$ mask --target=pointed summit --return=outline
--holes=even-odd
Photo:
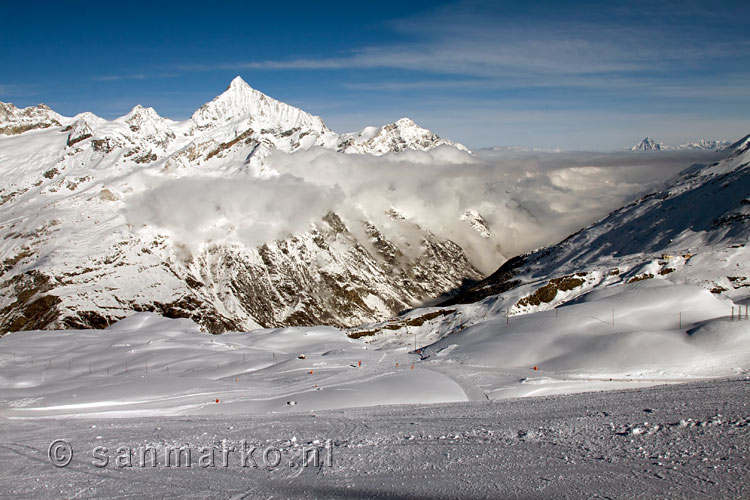
[[[142,140],[165,149],[175,137],[175,133],[171,129],[169,121],[160,116],[152,107],[145,107],[139,104],[134,107],[128,114],[118,119],[117,121],[123,121],[127,124],[130,131],[138,136]]]
[[[93,126],[87,121],[85,117],[81,117],[74,122],[71,127],[72,127],[67,139],[66,144],[69,147],[88,138],[92,137],[93,133]]]
[[[234,126],[245,128],[249,126],[256,130],[269,129],[289,130],[295,128],[313,131],[319,134],[326,133],[328,129],[319,117],[313,116],[299,109],[276,100],[253,88],[239,76],[236,76],[224,92],[197,110],[191,117],[195,130],[199,131],[223,126],[234,123]]]
[[[153,107],[145,107],[139,104],[130,109],[132,110],[122,118],[125,122],[148,120],[158,121],[163,119],[156,111]]]
[[[645,137],[640,143],[632,147],[631,146],[631,151],[656,151],[661,150],[665,147],[663,144],[655,142],[651,137]]]
[[[253,90],[251,86],[242,78],[240,76],[236,76],[230,83],[231,84],[227,87],[227,91],[232,90]]]

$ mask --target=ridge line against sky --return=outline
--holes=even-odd
[[[734,139],[750,131],[750,33],[745,26],[743,2],[627,2],[609,6],[594,2],[394,2],[387,0],[376,4],[331,2],[325,5],[293,2],[280,5],[233,3],[214,5],[190,1],[174,4],[134,1],[126,7],[105,4],[93,9],[90,3],[75,1],[0,4],[0,15],[6,20],[0,57],[0,100],[22,106],[44,102],[66,116],[89,110],[108,119],[123,115],[136,104],[151,106],[168,118],[183,119],[223,90],[232,78],[239,74],[256,89],[320,117],[334,130],[344,132],[395,121],[405,115],[444,137],[474,148],[507,144],[570,149],[614,149],[635,143],[647,135],[672,145],[699,139]]]

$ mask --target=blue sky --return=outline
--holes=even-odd
[[[332,129],[342,132],[385,123],[407,116],[442,135],[475,148],[498,145],[599,149],[624,147],[648,135],[670,144],[701,138],[733,139],[750,132],[750,31],[744,2],[481,2],[384,2],[178,2],[0,2],[0,100],[22,106],[44,102],[65,116],[88,110],[109,119],[124,114],[135,104],[153,106],[161,115],[180,120],[220,92],[236,74],[264,93],[321,116]]]

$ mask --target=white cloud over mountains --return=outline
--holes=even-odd
[[[276,150],[268,159],[268,165],[281,173],[276,178],[260,179],[241,174],[231,178],[201,177],[148,179],[149,188],[128,198],[126,216],[133,225],[148,224],[170,231],[181,242],[196,248],[206,242],[230,241],[253,246],[305,231],[329,211],[339,212],[353,231],[361,231],[359,221],[366,218],[375,223],[388,237],[419,247],[419,240],[413,229],[385,214],[393,207],[422,228],[460,244],[483,272],[490,273],[506,258],[561,239],[631,199],[656,189],[661,183],[696,161],[713,161],[717,154],[699,151],[664,153],[653,155],[622,152],[605,154],[528,152],[508,150],[484,150],[473,156],[448,147],[440,147],[427,152],[410,151],[376,157],[368,155],[346,155],[318,148],[289,155]],[[460,216],[467,209],[477,210],[488,223],[492,236],[486,240]]]

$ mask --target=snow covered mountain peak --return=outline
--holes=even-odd
[[[19,109],[11,103],[6,103],[0,102],[0,134],[11,135],[16,135],[33,129],[48,128],[54,126],[60,126],[64,118],[44,104],[40,104]]]
[[[93,136],[93,127],[85,117],[79,117],[70,127],[70,132],[67,139],[66,144],[69,147]]]
[[[379,128],[367,127],[357,132],[346,134],[342,134],[337,146],[337,150],[345,153],[381,155],[390,152],[400,152],[408,149],[424,151],[442,145],[448,145],[463,151],[469,152],[468,148],[458,143],[443,139],[436,134],[419,126],[411,119],[404,117],[391,124],[385,125]]]
[[[139,104],[134,106],[131,111],[119,119],[129,123],[135,120],[163,120],[163,118],[156,112],[154,108],[150,107],[145,107]]]
[[[393,123],[401,128],[413,127],[417,127],[419,128],[417,124],[414,121],[407,117],[404,117]]]
[[[291,155],[317,146],[330,150],[326,155],[335,156],[342,138],[350,137],[357,146],[344,152],[375,154],[428,149],[450,143],[407,119],[344,136],[330,131],[319,117],[273,99],[236,77],[226,90],[180,123],[161,117],[154,109],[139,105],[113,121],[87,113],[65,118],[43,105],[21,110],[7,103],[0,109],[0,133],[11,137],[0,137],[0,226],[3,230],[0,248],[0,331],[61,326],[100,327],[140,309],[197,318],[208,331],[248,329],[259,325],[326,324],[350,325],[384,318],[455,288],[465,280],[482,277],[460,246],[411,220],[349,215],[348,220],[320,211],[312,226],[304,225],[257,238],[248,231],[239,236],[244,217],[230,220],[234,209],[213,205],[205,226],[218,229],[209,236],[178,235],[153,212],[166,198],[180,204],[180,212],[206,213],[192,208],[202,196],[207,177],[218,189],[235,191],[235,181],[261,192],[279,187],[280,192],[300,192],[300,186],[266,181],[278,174],[268,157],[275,151]],[[318,188],[304,188],[313,201],[323,196]],[[47,312],[31,322],[35,306]],[[199,185],[196,196],[184,193]],[[164,198],[158,193],[164,188],[170,193]],[[285,224],[281,215],[272,224]]]
[[[136,134],[137,138],[132,138],[134,142],[138,142],[138,139],[159,147],[166,150],[171,142],[176,137],[175,132],[171,129],[169,121],[158,114],[153,108],[136,105],[129,113],[115,121],[122,121],[128,125],[130,132]]]
[[[254,125],[257,130],[266,129],[277,129],[284,131],[296,128],[315,131],[321,134],[330,131],[319,117],[313,116],[297,108],[276,100],[253,88],[240,77],[235,77],[224,92],[197,110],[191,117],[195,130],[200,131],[223,126],[235,122],[241,122]]]
[[[663,144],[655,142],[651,137],[645,137],[640,143],[636,145],[631,148],[632,151],[652,151],[659,150],[663,149]]]
[[[249,90],[253,90],[251,86],[242,78],[239,75],[232,79],[232,80],[226,90],[244,91]]]

